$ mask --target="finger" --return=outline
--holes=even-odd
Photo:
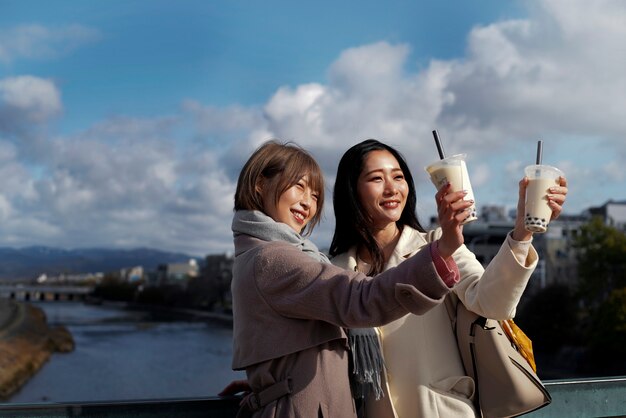
[[[235,382],[231,382],[218,393],[218,396],[226,396],[231,394],[233,389],[235,386]]]
[[[440,221],[444,222],[448,221],[452,224],[451,227],[455,227],[459,220],[462,221],[470,215],[470,208],[472,204],[470,201],[457,202],[459,203],[449,205],[449,209],[442,214],[444,215],[440,217]]]
[[[438,202],[437,211],[440,218],[444,215],[448,207],[448,203]]]
[[[442,189],[436,195],[436,199],[437,203],[438,213],[441,214],[445,212],[449,206],[449,196],[448,198],[449,193],[448,190],[450,186],[449,182],[446,186],[442,187]]]
[[[567,185],[568,184],[566,179],[565,178],[561,176],[557,181],[556,184],[557,185],[550,188],[552,189],[559,190],[565,193],[567,193],[568,188]]]
[[[552,211],[551,219],[557,219],[555,218],[559,217],[562,212],[562,206],[561,206],[554,202],[551,202],[549,205]]]
[[[462,191],[452,192],[447,194],[445,197],[445,201],[452,205],[453,204],[455,204],[459,202],[463,202],[466,200],[464,200],[468,192],[464,190]]]
[[[550,194],[547,196],[549,202],[554,202],[562,206],[566,199],[566,196],[562,194]]]
[[[474,203],[474,199],[466,200],[461,199],[449,204],[450,209],[455,212],[466,210],[472,207]]]
[[[548,189],[548,193],[549,191],[548,197],[559,197],[564,200],[565,200],[565,196],[567,196],[567,189],[564,189],[560,187],[552,187]]]
[[[551,218],[552,220],[557,219],[560,215],[562,211],[562,207],[560,205],[553,201],[550,201],[548,202],[552,210],[552,214]]]
[[[528,181],[528,177],[525,176],[519,181],[518,196],[520,199],[525,199],[526,189],[528,185],[529,179]]]
[[[461,226],[461,223],[467,219],[470,215],[470,212],[466,210],[462,210],[464,211],[460,211],[456,212],[453,218],[454,220],[454,227]]]
[[[439,189],[436,193],[436,195],[439,200],[447,193],[451,186],[452,185],[448,182]]]
[[[244,380],[236,380],[228,384],[218,395],[221,396],[225,396],[234,395],[241,392],[245,392],[251,390],[248,381]]]

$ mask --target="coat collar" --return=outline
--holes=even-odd
[[[398,242],[391,256],[386,265],[385,269],[396,265],[413,255],[423,247],[429,243],[428,238],[426,233],[422,233],[408,226],[404,226]],[[356,270],[357,263],[356,250],[356,246],[353,246],[345,253],[337,255],[332,261],[335,265],[352,270]]]
[[[416,253],[423,247],[428,244],[425,233],[422,233],[408,226],[404,226],[400,237],[396,246],[387,263],[386,268],[389,266],[395,266]]]

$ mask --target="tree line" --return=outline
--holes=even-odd
[[[626,277],[626,235],[623,231],[608,225],[598,216],[581,226],[573,241],[578,265],[578,277],[558,281],[562,283],[569,281],[573,284],[553,284],[523,299],[515,321],[533,341],[539,374],[543,370],[551,378],[582,377],[626,375]]]

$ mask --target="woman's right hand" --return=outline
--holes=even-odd
[[[232,380],[217,396],[233,396],[240,393],[246,394],[252,391],[247,380]]]
[[[466,191],[450,192],[451,185],[448,183],[435,194],[437,204],[439,224],[442,230],[442,235],[438,243],[438,248],[442,257],[447,258],[451,256],[464,242],[461,223],[470,215],[468,210],[473,204],[473,200],[463,200],[467,193]]]

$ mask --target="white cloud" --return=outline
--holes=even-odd
[[[409,46],[405,44],[390,48],[388,42],[380,42],[362,47],[351,48],[341,53],[338,59],[330,68],[329,77],[332,85],[341,86],[342,92],[347,96],[356,95],[361,96],[369,93],[374,96],[384,89],[389,88],[395,91],[399,87],[398,83],[404,76],[404,66],[410,51]],[[372,83],[373,79],[377,81]]]
[[[450,68],[437,62],[432,63],[428,70],[421,73],[407,73],[404,68],[408,54],[408,46],[381,42],[346,50],[330,67],[328,85],[306,84],[293,88],[283,87],[269,100],[264,109],[267,123],[258,130],[270,133],[265,135],[255,134],[254,138],[275,137],[286,140],[293,140],[312,150],[318,155],[334,154],[333,163],[337,162],[340,151],[359,141],[372,137],[388,140],[396,144],[411,143],[409,150],[416,150],[422,147],[418,142],[424,134],[428,135],[441,108],[450,100],[451,96],[442,90]]]
[[[415,170],[419,187],[426,185],[421,168],[437,156],[429,131],[439,128],[448,154],[467,152],[470,171],[477,177],[473,183],[482,186],[478,193],[483,203],[497,195],[496,201],[513,206],[517,193],[502,201],[501,195],[521,178],[523,166],[533,162],[536,139],[542,139],[550,145],[549,162],[561,158],[561,164],[575,176],[585,162],[582,155],[573,153],[571,145],[581,137],[602,138],[612,149],[611,155],[616,166],[623,166],[626,126],[623,110],[626,106],[626,78],[622,75],[626,65],[626,48],[622,40],[626,37],[626,7],[623,2],[612,0],[591,3],[578,1],[548,1],[536,3],[528,19],[510,20],[476,27],[469,33],[467,55],[451,61],[434,60],[424,69],[411,70],[407,45],[381,42],[345,50],[330,67],[328,84],[303,85],[279,90],[266,105],[268,124],[262,128],[274,136],[295,139],[318,155],[331,179],[340,154],[351,145],[365,138],[374,137],[399,147]],[[576,199],[575,181],[568,208],[574,211],[584,209],[585,201]],[[518,170],[508,182],[503,157],[517,162]]]
[[[62,109],[61,93],[52,81],[32,76],[19,76],[0,79],[0,131],[11,131],[17,128],[24,128],[34,123],[37,124],[45,122],[61,113]]]
[[[260,111],[256,109],[245,108],[237,105],[226,108],[221,108],[209,105],[205,106],[195,100],[188,100],[183,101],[182,106],[182,110],[192,116],[194,125],[199,134],[203,135],[218,134],[228,134],[232,133],[239,134],[247,132],[262,123],[262,116]]]
[[[268,123],[267,128],[278,138],[285,140],[292,140],[301,141],[306,137],[324,141],[324,128],[320,125],[325,117],[321,114],[325,104],[320,102],[325,94],[325,88],[317,83],[298,86],[295,90],[285,87],[279,89],[265,106],[264,111]],[[306,134],[303,135],[302,128],[306,128]]]
[[[36,24],[29,24],[14,27],[9,29],[0,30],[0,62],[8,64],[20,58],[33,59],[47,59],[56,58],[69,53],[85,44],[91,43],[101,39],[102,35],[97,29],[75,24],[61,27],[51,28]]]
[[[417,181],[420,216],[424,221],[434,210],[434,190],[422,168],[438,156],[430,132],[438,128],[448,154],[466,153],[478,205],[496,203],[513,207],[517,198],[516,188],[524,166],[533,161],[536,139],[544,138],[547,161],[564,169],[570,181],[570,197],[565,210],[575,212],[617,196],[602,196],[602,189],[589,186],[602,173],[622,182],[624,178],[619,169],[626,164],[625,76],[626,6],[620,0],[589,2],[576,0],[536,2],[527,19],[503,21],[474,28],[468,35],[467,54],[454,60],[433,60],[420,69],[410,62],[410,45],[382,42],[346,49],[329,67],[327,81],[279,88],[261,108],[230,107],[222,108],[192,100],[184,101],[179,115],[150,118],[119,117],[102,121],[72,136],[28,142],[0,142],[0,218],[7,219],[0,227],[0,243],[32,242],[73,247],[81,233],[82,245],[144,245],[200,254],[231,249],[230,221],[237,173],[254,148],[267,139],[293,140],[312,151],[326,171],[330,192],[337,162],[346,148],[370,136],[397,147],[406,157]],[[52,81],[26,76],[0,80],[0,134],[18,132],[9,128],[44,125],[62,111],[61,95]],[[332,208],[326,207],[326,220],[312,237],[321,245],[328,245],[333,222]],[[583,152],[596,137],[602,143],[602,151]],[[25,152],[31,159],[29,165],[19,162]],[[14,51],[9,56],[28,56]]]
[[[0,222],[6,222],[12,214],[13,210],[11,203],[7,197],[3,195],[0,195]]]
[[[626,66],[623,42],[626,25],[626,7],[618,1],[577,2],[549,1],[536,3],[527,19],[509,20],[476,27],[469,33],[466,55],[450,61],[433,60],[424,68],[414,68],[409,61],[410,45],[380,42],[344,50],[329,68],[327,83],[311,83],[279,88],[264,106],[265,123],[259,123],[250,134],[243,159],[261,142],[270,138],[296,141],[312,151],[332,181],[339,156],[352,144],[371,137],[381,139],[401,150],[414,169],[423,219],[433,212],[432,188],[421,168],[437,157],[430,131],[437,128],[443,136],[447,154],[466,152],[477,200],[481,204],[501,204],[514,208],[517,197],[517,183],[523,175],[523,167],[533,162],[537,138],[546,141],[547,162],[560,166],[570,178],[570,197],[566,209],[575,212],[586,208],[593,197],[577,189],[587,171],[583,155],[570,146],[580,139],[602,138],[605,145],[613,149],[608,171],[624,165],[623,139],[626,134],[626,119],[621,116],[626,104],[623,70]],[[319,243],[328,244],[331,229],[323,225],[318,229]]]
[[[221,237],[230,235],[230,224],[224,221],[232,212],[233,181],[224,174],[219,151],[201,150],[179,146],[175,132],[181,120],[172,117],[149,119],[118,117],[99,123],[77,135],[23,143],[0,142],[0,175],[5,175],[0,190],[0,214],[5,220],[0,227],[0,243],[7,245],[43,244],[66,247],[122,245],[147,246],[196,254],[221,250],[225,240],[214,240],[213,233],[217,232]],[[29,167],[18,163],[21,152],[28,152],[32,159]]]
[[[617,92],[626,91],[626,81],[623,76],[623,70],[626,66],[626,50],[622,41],[626,35],[626,7],[620,1],[602,1],[590,3],[578,0],[569,2],[557,1],[540,2],[529,20],[501,22],[474,29],[469,36],[468,56],[454,65],[451,83],[447,88],[455,97],[454,104],[443,111],[442,120],[451,123],[466,123],[486,129],[492,128],[504,135],[512,137],[536,136],[541,133],[554,132],[580,135],[601,132],[615,137],[626,130],[626,121],[621,115],[626,104],[626,96]]]

